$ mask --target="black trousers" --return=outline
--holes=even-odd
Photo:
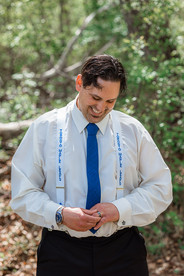
[[[132,227],[121,230],[109,237],[105,237],[97,238],[98,237],[80,238],[71,237],[67,234],[60,231],[49,231],[44,227],[42,234],[42,239],[38,248],[37,272],[37,276],[58,276],[62,275],[73,276],[114,276],[149,276],[146,258],[146,250],[143,237],[139,233],[136,227]]]

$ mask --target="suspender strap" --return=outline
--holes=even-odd
[[[57,111],[57,128],[56,147],[56,189],[57,203],[61,204],[59,205],[64,205],[65,196],[64,195],[64,150],[65,136],[65,132],[66,114],[66,110],[67,106],[58,110]]]
[[[70,108],[68,104],[67,106],[58,110],[57,111],[57,128],[56,151],[56,189],[57,201],[60,205],[64,205],[65,200],[65,196],[64,173],[64,148],[66,128],[65,126],[66,124],[66,119],[67,109]],[[124,157],[123,136],[118,116],[117,116],[115,111],[112,111],[111,114],[112,123],[114,135],[117,163],[117,177],[118,175],[117,184],[117,199],[118,199],[124,196],[124,169],[125,171]]]
[[[116,112],[113,110],[111,113],[112,122],[114,135],[115,145],[116,150],[117,166],[117,178],[118,176],[117,183],[117,199],[118,199],[124,196],[124,177],[125,165],[124,161],[125,159],[124,155],[123,138],[122,130],[120,124],[119,119]]]

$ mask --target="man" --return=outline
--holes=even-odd
[[[137,226],[143,226],[154,222],[158,215],[165,210],[172,200],[172,193],[170,172],[151,137],[139,121],[129,116],[113,109],[120,92],[125,91],[126,83],[124,68],[118,60],[108,55],[94,56],[87,60],[76,80],[76,88],[78,95],[75,100],[62,109],[49,112],[43,115],[34,122],[25,136],[12,161],[12,196],[11,207],[24,219],[32,223],[44,227],[41,242],[38,249],[37,275],[92,275],[97,276],[107,275],[144,276],[148,275],[144,240],[137,230]]]

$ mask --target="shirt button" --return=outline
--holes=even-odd
[[[122,221],[122,225],[125,225],[127,223],[124,221]]]

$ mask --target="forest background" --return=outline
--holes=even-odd
[[[0,205],[1,214],[0,221],[0,275],[35,275],[35,266],[36,250],[40,237],[40,228],[25,222],[13,213],[9,205],[11,185],[10,179],[11,159],[27,128],[34,119],[46,111],[63,106],[76,96],[75,87],[75,77],[80,71],[81,65],[90,55],[106,53],[117,57],[123,64],[126,69],[128,84],[127,92],[117,100],[116,108],[139,119],[149,131],[159,148],[172,172],[174,199],[169,208],[151,225],[140,229],[145,237],[148,250],[148,256],[150,275],[184,275],[184,165],[184,116],[184,2],[180,0],[167,0],[163,1],[155,0],[116,0],[112,1],[96,0],[87,1],[79,0],[10,0],[0,0],[0,196],[1,200]]]

